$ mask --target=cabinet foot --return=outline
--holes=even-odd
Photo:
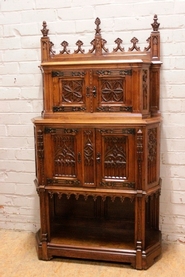
[[[48,261],[52,259],[53,258],[52,255],[49,255],[47,246],[47,242],[42,242],[40,239],[40,229],[36,234],[36,247],[38,258],[39,260],[43,260]]]

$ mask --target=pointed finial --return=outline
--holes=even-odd
[[[154,19],[154,21],[151,25],[153,29],[153,31],[158,31],[160,23],[157,22],[158,18],[157,15],[154,15],[153,21]]]
[[[42,24],[43,28],[41,31],[43,35],[43,37],[47,37],[49,30],[48,28],[47,30],[47,25],[46,21],[43,21],[43,26]]]
[[[101,30],[99,26],[101,22],[99,18],[97,17],[95,21],[95,23],[97,26],[95,30],[96,32],[96,34],[100,35],[100,32]]]

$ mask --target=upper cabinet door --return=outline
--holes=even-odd
[[[88,99],[89,89],[88,79],[89,74],[88,71],[84,70],[56,70],[51,72],[52,76],[52,81],[51,88],[52,94],[51,94],[53,98],[52,101],[52,112],[56,113],[57,112],[82,112],[87,111],[88,107],[88,102],[87,104]]]
[[[118,69],[107,69],[98,69],[93,71],[93,82],[92,86],[94,101],[94,112],[132,112],[132,82],[131,84],[132,68]]]

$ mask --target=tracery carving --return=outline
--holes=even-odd
[[[43,164],[44,156],[44,139],[43,132],[40,128],[37,132],[37,148],[38,164],[39,162],[38,166],[40,169],[40,173],[37,170],[38,170],[36,165],[36,174],[37,178],[39,178],[38,174],[39,175],[40,174],[41,182],[42,186],[44,183],[44,168]],[[39,194],[39,190],[37,189],[38,194]],[[38,188],[38,183],[37,186]]]
[[[78,46],[77,50],[74,51],[75,54],[79,53],[79,52],[83,54],[85,50],[81,48],[83,46],[83,42],[80,40],[79,39],[76,43],[77,47]]]
[[[84,132],[86,140],[85,142],[84,149],[84,156],[85,166],[92,166],[94,162],[93,151],[94,151],[93,142],[91,141],[92,137],[92,131],[90,130],[85,130]]]
[[[148,47],[143,48],[145,49],[143,50],[148,51],[151,49],[151,36],[147,38],[149,39],[146,40],[148,43],[149,44]]]
[[[137,47],[137,43],[140,41],[135,37],[134,36],[131,40],[132,44],[133,44],[132,47],[129,48],[129,51],[133,51],[135,48],[136,51],[140,51],[140,47]]]
[[[79,180],[78,179],[74,180],[57,179],[47,178],[47,184],[50,185],[61,185],[73,187],[73,186],[77,187],[75,186],[80,186],[81,184]]]
[[[61,44],[61,45],[63,48],[60,52],[60,54],[65,54],[63,53],[69,54],[70,52],[70,50],[67,50],[68,44],[68,42],[67,41],[63,41]]]
[[[83,132],[83,138],[84,144],[83,142],[83,147],[84,159],[83,157],[84,163],[84,181],[86,186],[92,186],[94,187],[94,166],[95,159],[94,154],[95,156],[94,141],[94,134],[93,130],[89,129],[85,129]]]
[[[50,55],[55,55],[55,51],[52,49],[54,45],[50,40],[49,45],[49,49]]]
[[[133,128],[125,128],[127,129],[122,129],[122,134],[130,134],[134,135],[135,133],[135,129]]]
[[[143,153],[143,133],[141,129],[139,129],[137,133],[137,155],[138,171],[138,189],[142,187],[142,177],[141,179],[142,173],[142,169]]]
[[[62,102],[71,103],[77,103],[82,102],[83,98],[83,80],[62,80]]]
[[[105,177],[110,178],[116,178],[125,179],[126,177],[126,166],[127,162],[126,147],[126,137],[119,137],[105,136],[104,139],[105,145],[104,164],[104,171]]]
[[[44,145],[43,132],[42,130],[38,130],[37,133],[37,154],[39,159],[43,159],[44,157]]]
[[[153,128],[148,130],[148,182],[149,184],[156,181],[157,175],[157,171],[156,173],[157,167],[157,128]]]
[[[122,78],[126,76],[127,75],[132,76],[132,69],[125,70],[127,69],[121,70],[117,70],[113,69],[115,70],[110,71],[112,70],[97,70],[96,73],[100,76],[98,77],[111,76],[116,76],[120,75]]]
[[[98,131],[102,134],[112,134],[113,133],[113,129],[99,129]]]
[[[54,194],[56,194],[60,200],[63,197],[61,196],[66,195],[67,199],[70,199],[71,196],[74,195],[76,200],[80,199],[79,198],[79,196],[83,196],[85,201],[91,196],[95,202],[97,199],[97,197],[101,197],[104,203],[106,199],[106,198],[110,197],[111,201],[113,201],[113,203],[116,198],[119,198],[121,202],[124,202],[125,198],[130,199],[130,200],[132,203],[135,198],[135,195],[128,195],[130,194],[124,195],[119,193],[115,194],[111,193],[112,194],[105,193],[101,192],[103,193],[97,192],[99,193],[95,193],[91,191],[83,191],[77,192],[71,191],[58,191],[60,192],[54,191],[49,191],[48,193],[51,199],[53,198]]]
[[[77,106],[68,107],[64,106],[66,107],[62,106],[54,106],[53,108],[53,112],[74,112],[78,111],[81,112],[86,110],[86,107],[82,107],[84,106],[81,107]]]
[[[124,88],[123,81],[122,79],[112,80],[105,79],[101,80],[101,101],[104,102],[124,102]]]
[[[118,38],[114,41],[117,45],[117,47],[113,49],[113,52],[117,52],[119,49],[122,53],[124,50],[125,49],[121,47],[121,43],[124,42],[119,38]]]
[[[101,183],[100,181],[100,186],[108,188],[119,188],[117,187],[121,188],[125,188],[123,187],[129,188],[133,188],[135,187],[135,183],[133,182],[110,182],[102,181]]]
[[[71,136],[65,135],[55,135],[54,137],[53,135],[54,147],[54,170],[55,176],[64,176],[75,177],[76,175],[76,171],[75,167],[76,163],[74,139],[74,136],[70,135]]]
[[[64,72],[62,71],[52,71],[51,75],[52,73],[52,77],[63,77],[64,76]]]
[[[100,106],[99,108],[98,106],[96,110],[99,112],[132,112],[132,107],[130,106]]]
[[[156,160],[157,146],[157,129],[155,128],[153,129],[149,129],[148,134],[148,159],[149,161],[153,161]]]
[[[148,77],[148,72],[145,68],[143,71],[143,109],[145,110],[147,109],[148,101],[148,81],[147,83]]]

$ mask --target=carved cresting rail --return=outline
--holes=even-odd
[[[160,56],[160,38],[158,29],[159,25],[157,15],[154,15],[152,26],[153,30],[150,37],[146,40],[149,45],[142,51],[138,45],[139,40],[134,36],[130,41],[132,45],[129,47],[128,52],[136,51],[136,52],[149,52],[150,50],[150,55],[152,60],[159,60]],[[77,48],[73,54],[80,54],[84,55],[95,54],[96,56],[100,56],[105,53],[108,54],[109,50],[104,45],[108,42],[102,38],[101,33],[100,24],[101,22],[99,18],[96,18],[95,23],[96,26],[94,39],[91,41],[92,49],[91,48],[87,54],[85,51],[82,47],[83,47],[83,43],[80,39],[76,42]],[[67,54],[68,55],[72,55],[68,49],[69,45],[67,41],[62,41],[61,45],[62,49],[58,55],[53,49],[54,44],[50,41],[48,35],[50,29],[47,29],[47,25],[46,21],[43,21],[43,28],[41,31],[43,35],[41,39],[42,58],[42,62],[45,62],[59,55]],[[125,52],[125,49],[121,45],[123,42],[121,38],[118,38],[114,41],[117,46],[113,49],[112,53],[119,52]]]

